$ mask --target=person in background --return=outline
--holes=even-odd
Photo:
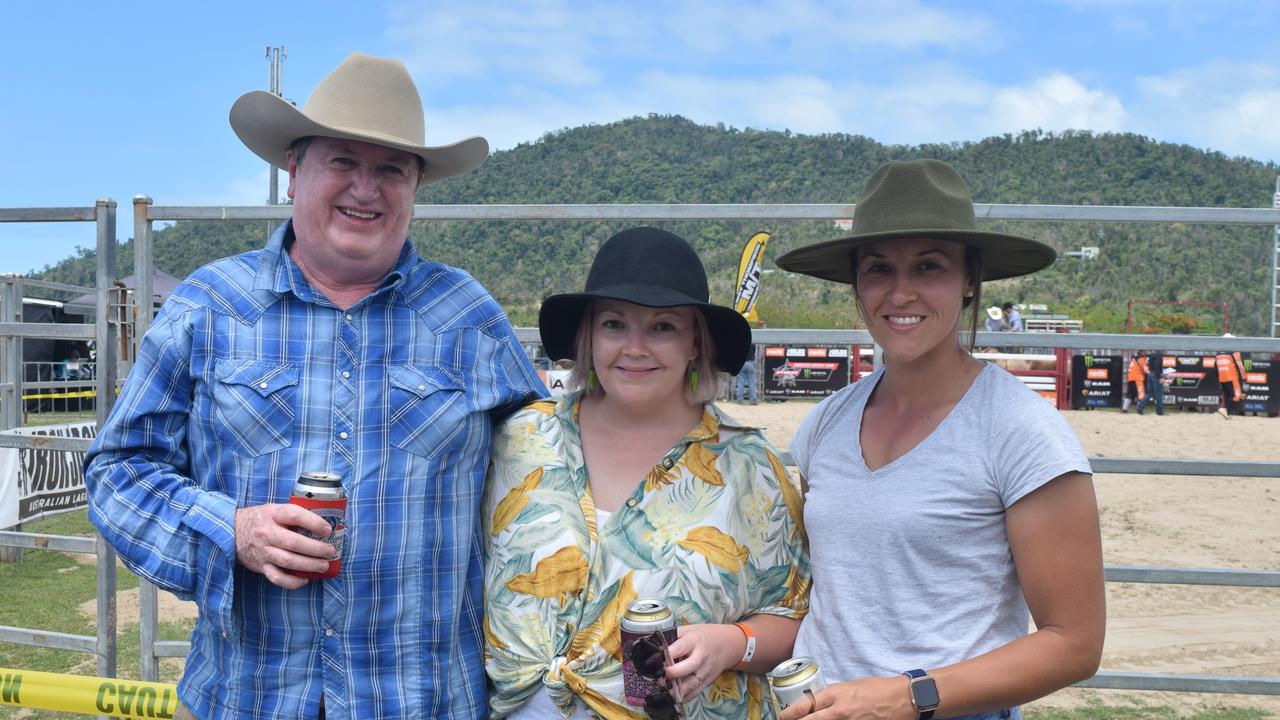
[[[1010,302],[1006,302],[1002,307],[1002,314],[1004,318],[1005,331],[1020,332],[1024,331],[1024,326],[1022,318],[1018,310]]]
[[[989,332],[999,332],[1006,330],[1004,316],[1000,308],[996,306],[992,306],[986,310],[987,317],[984,321],[984,329]]]
[[[776,706],[763,674],[790,655],[796,629],[807,608],[809,573],[800,490],[760,431],[730,418],[710,402],[717,394],[717,372],[737,373],[751,350],[751,331],[745,318],[731,308],[710,304],[706,272],[691,246],[678,236],[654,227],[637,227],[615,234],[601,247],[592,264],[584,292],[547,297],[539,312],[539,330],[549,357],[575,359],[570,393],[553,402],[538,402],[510,417],[499,431],[483,507],[486,540],[486,637],[493,717],[531,720],[645,717],[641,708],[625,704],[619,618],[630,602],[642,598],[666,601],[679,623],[679,638],[669,648],[676,662],[665,671],[690,718],[773,718]]]
[[[1156,414],[1160,416],[1164,415],[1165,403],[1165,391],[1168,386],[1163,375],[1164,367],[1164,356],[1159,353],[1148,354],[1147,363],[1148,372],[1146,382],[1146,396],[1140,399],[1137,404],[1137,414],[1143,415],[1148,402],[1154,402]]]
[[[1147,354],[1145,350],[1138,350],[1130,361],[1127,370],[1125,392],[1122,397],[1122,413],[1127,413],[1132,398],[1141,403],[1146,396],[1145,386],[1149,372],[1147,362]]]
[[[1221,401],[1217,413],[1225,419],[1230,419],[1231,414],[1237,414],[1241,412],[1245,392],[1244,381],[1246,370],[1239,352],[1223,352],[1216,355],[1215,361],[1220,388]],[[1228,332],[1224,337],[1228,338],[1235,337]]]
[[[56,366],[53,373],[53,379],[58,380],[76,380],[81,379],[81,374],[83,369],[81,361],[81,356],[78,349],[72,348],[69,352],[68,357]]]
[[[830,685],[807,702],[797,702],[782,713],[781,720],[855,718],[1020,718],[1018,706],[1093,675],[1099,665],[1106,626],[1099,519],[1089,464],[1078,441],[1058,410],[997,365],[976,360],[957,336],[962,323],[976,329],[983,281],[1029,274],[1054,262],[1055,250],[1029,238],[978,230],[968,188],[953,168],[934,159],[887,163],[872,175],[857,203],[852,236],[790,251],[775,262],[784,269],[852,285],[859,314],[883,352],[883,365],[875,373],[825,399],[805,418],[790,447],[806,489],[805,519],[813,572],[811,607],[797,636],[796,654],[813,657]]]
[[[134,368],[85,462],[90,518],[132,571],[199,607],[179,690],[181,718],[439,718],[475,720],[487,717],[481,617],[483,600],[479,507],[495,422],[545,392],[502,310],[484,289],[463,271],[420,257],[408,234],[416,189],[481,165],[488,143],[478,136],[448,146],[426,146],[421,99],[403,63],[354,53],[318,84],[302,110],[269,92],[250,92],[235,102],[229,119],[238,136],[256,155],[287,171],[293,216],[278,227],[264,248],[200,267],[173,292],[142,342]],[[307,470],[337,473],[347,497],[344,541],[332,545],[313,538],[332,530],[324,518],[288,502],[293,484]],[[310,581],[295,573],[322,573],[335,556],[342,560],[337,577]]]
[[[751,406],[757,404],[756,370],[752,352],[748,356],[741,369],[735,377],[735,401],[740,404],[750,401]]]

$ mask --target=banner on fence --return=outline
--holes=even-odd
[[[848,385],[849,381],[849,347],[843,346],[765,346],[764,351],[763,385],[765,397],[819,397],[829,395]]]
[[[82,468],[85,453],[21,448],[0,448],[0,529],[7,528],[23,523],[86,506],[87,500]],[[96,423],[85,422],[61,425],[9,429],[1,433],[9,435],[90,438],[96,436]]]
[[[1280,416],[1280,361],[1271,359],[1261,360],[1244,358],[1245,372],[1244,382],[1246,387],[1243,408],[1244,412],[1262,413],[1272,417]]]
[[[1120,407],[1125,368],[1123,358],[1118,355],[1101,355],[1086,354],[1073,356],[1071,360],[1071,405],[1073,409],[1103,407]]]

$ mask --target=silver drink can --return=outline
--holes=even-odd
[[[330,524],[330,532],[324,536],[318,536],[306,531],[299,530],[303,535],[324,541],[335,548],[336,554],[324,573],[292,572],[296,575],[312,579],[323,579],[336,577],[340,570],[345,530],[345,519],[347,499],[342,483],[342,477],[336,473],[321,471],[307,471],[300,474],[291,492],[290,502],[316,513]]]
[[[804,698],[807,693],[816,693],[826,688],[826,683],[821,674],[815,661],[808,657],[795,657],[782,662],[767,674],[774,693],[780,704],[784,708]]]
[[[666,602],[656,599],[638,599],[628,604],[620,623],[620,649],[623,661],[624,694],[627,704],[641,707],[645,706],[645,698],[661,690],[655,682],[637,672],[631,660],[631,647],[641,638],[660,632],[669,646],[677,639],[676,620]]]

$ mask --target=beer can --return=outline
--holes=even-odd
[[[804,698],[807,692],[816,693],[826,688],[826,683],[821,674],[815,661],[808,657],[795,657],[779,663],[767,676],[780,705],[784,708]]]
[[[324,541],[333,547],[336,553],[325,572],[317,573],[290,571],[295,575],[311,579],[322,579],[335,577],[339,573],[345,532],[345,519],[347,500],[340,475],[323,471],[308,471],[301,474],[293,487],[290,497],[291,503],[312,511],[324,518],[330,524],[330,531],[325,535],[318,535],[299,528],[298,532],[308,537]]]
[[[669,607],[664,601],[656,599],[638,599],[628,604],[620,623],[620,644],[622,659],[625,700],[629,705],[644,707],[646,697],[663,690],[655,681],[639,674],[631,660],[631,648],[638,639],[660,632],[669,646],[677,639],[676,620]]]

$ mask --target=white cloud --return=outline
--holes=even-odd
[[[1276,130],[1276,117],[1280,117],[1280,68],[1270,64],[1214,60],[1199,66],[1186,68],[1161,76],[1140,77],[1135,82],[1136,95],[1133,110],[1140,131],[1156,137],[1221,151],[1230,155],[1241,155],[1266,160],[1280,160],[1280,134]]]
[[[994,92],[989,103],[988,125],[996,132],[1009,132],[1036,128],[1053,131],[1084,129],[1096,131],[1114,131],[1124,129],[1128,114],[1119,99],[1101,90],[1090,89],[1071,76],[1059,72],[1038,78],[1026,85],[999,89]]]

